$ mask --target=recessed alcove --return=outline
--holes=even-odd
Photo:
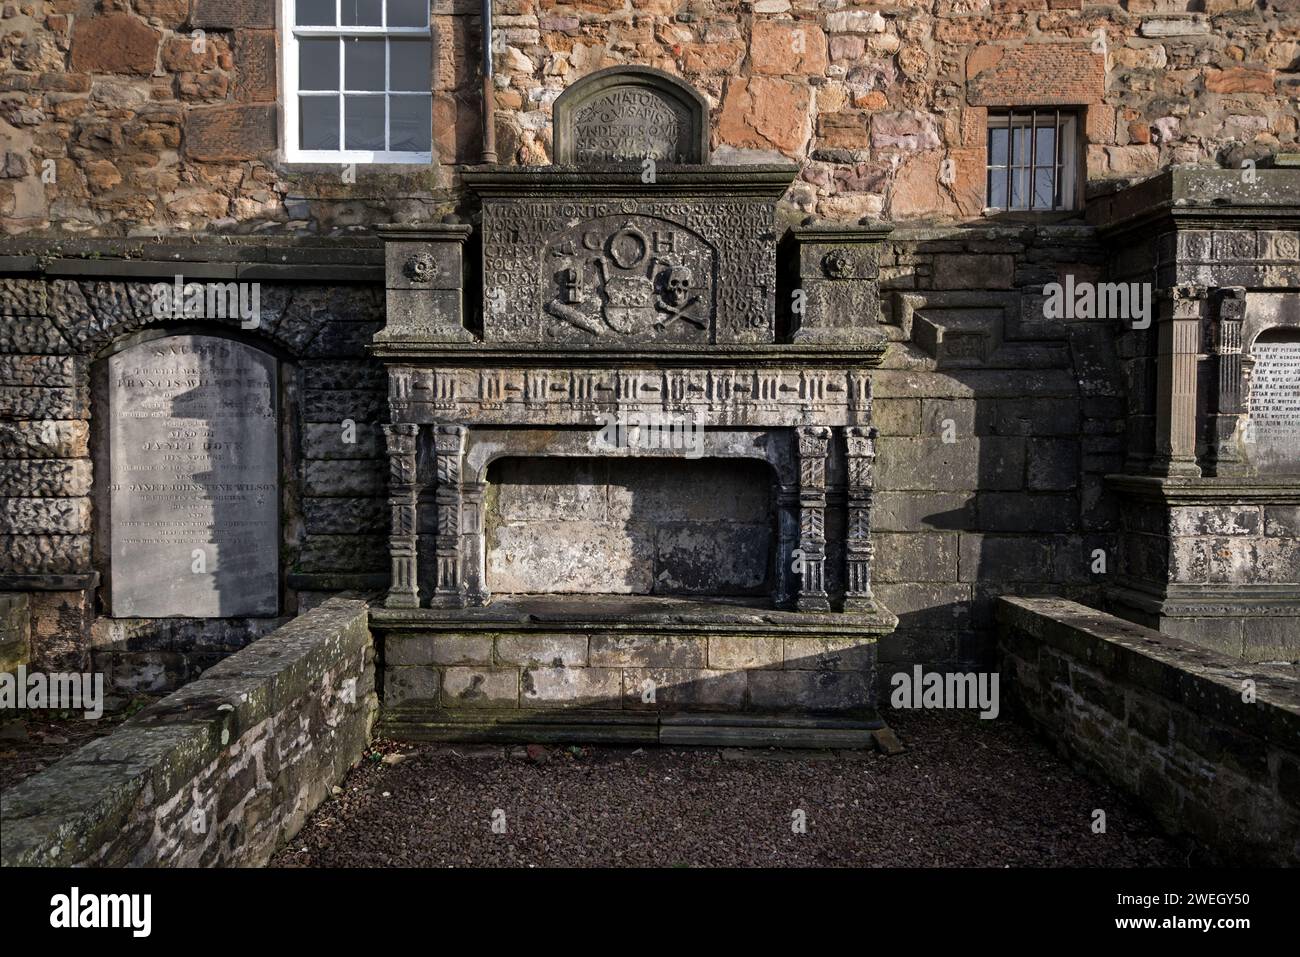
[[[492,594],[589,594],[763,596],[769,592],[776,517],[773,506],[773,472],[765,463],[751,460],[639,458],[516,458],[498,459],[488,468],[484,507],[487,585]]]

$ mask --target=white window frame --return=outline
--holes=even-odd
[[[309,150],[299,148],[300,121],[298,80],[299,70],[299,38],[375,37],[428,37],[432,49],[431,10],[425,27],[351,26],[317,27],[295,27],[296,0],[280,0],[284,72],[282,80],[285,133],[284,137],[286,162],[294,163],[430,165],[433,160],[433,153],[380,150]],[[376,90],[374,95],[383,97],[387,113],[390,90],[382,93]],[[341,0],[336,0],[336,22],[341,23]],[[340,78],[343,78],[342,48],[340,44]],[[386,22],[387,5],[383,3],[383,17]],[[432,87],[429,91],[432,123]],[[389,128],[386,115],[385,132]],[[385,84],[389,83],[386,70]],[[409,93],[418,91],[395,91]]]

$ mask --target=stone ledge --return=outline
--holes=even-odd
[[[203,677],[131,718],[111,734],[82,747],[50,769],[24,781],[0,797],[0,863],[6,866],[246,866],[263,864],[300,826],[366,747],[377,704],[374,689],[373,647],[366,624],[366,602],[341,597],[332,599],[209,669]]]

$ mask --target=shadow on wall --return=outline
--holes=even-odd
[[[876,546],[873,574],[877,596],[899,617],[899,630],[881,642],[881,680],[917,662],[931,668],[992,668],[994,663],[993,604],[999,595],[1058,595],[1099,606],[1103,587],[1118,562],[1118,511],[1104,490],[1103,476],[1122,470],[1125,448],[1125,383],[1115,346],[1115,324],[1108,320],[1045,321],[1040,296],[1016,290],[897,292],[887,330],[894,341],[885,368],[873,374],[875,423],[879,431],[873,535]],[[973,275],[965,285],[978,285],[993,256],[964,256]],[[1044,283],[1057,280],[1054,266],[1041,274]]]

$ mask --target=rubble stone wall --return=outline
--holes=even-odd
[[[558,94],[583,75],[613,64],[647,64],[683,77],[707,97],[716,162],[795,159],[804,170],[785,198],[786,212],[852,221],[867,215],[895,220],[967,221],[982,214],[986,124],[989,108],[1032,105],[1078,109],[1085,136],[1082,161],[1090,181],[1143,176],[1175,163],[1231,165],[1296,146],[1300,80],[1300,9],[1295,0],[1137,0],[1085,6],[1081,0],[908,0],[887,4],[808,0],[502,0],[495,4],[496,128],[501,163],[540,166],[552,158],[551,107]],[[127,234],[136,231],[248,230],[260,226],[310,233],[412,218],[433,219],[460,203],[456,171],[479,160],[481,147],[480,25],[478,0],[432,0],[434,164],[359,168],[349,183],[339,167],[284,165],[277,4],[269,0],[13,0],[0,6],[0,220],[6,233]]]

